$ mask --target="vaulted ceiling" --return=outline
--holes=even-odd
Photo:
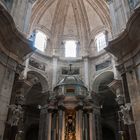
[[[53,38],[52,46],[59,46],[57,45],[60,39],[69,39],[67,38],[73,39],[80,40],[81,45],[85,46],[85,45],[89,44],[90,40],[96,33],[103,29],[109,30],[110,31],[111,29],[109,13],[108,7],[107,3],[103,0],[41,0],[37,1],[33,8],[33,10],[31,20],[31,32],[35,29],[40,29],[44,31],[49,37],[49,38]]]

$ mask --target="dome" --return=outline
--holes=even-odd
[[[87,48],[87,44],[94,45],[91,43],[97,33],[106,30],[109,32],[111,31],[111,21],[109,16],[109,12],[108,5],[105,0],[97,0],[99,1],[93,0],[89,1],[89,0],[58,0],[53,0],[49,1],[43,0],[38,0],[34,5],[31,17],[30,32],[32,32],[35,30],[40,30],[44,32],[47,36],[49,39],[48,47],[49,53],[58,54],[62,46],[62,50],[63,48],[63,42],[67,41],[68,40],[74,40],[78,42],[80,42],[80,51],[82,57],[86,52]]]
[[[55,92],[61,95],[63,94],[64,96],[64,94],[67,95],[86,95],[88,91],[88,90],[84,84],[84,82],[80,79],[79,78],[79,77],[71,75],[67,76],[64,77],[66,78],[64,78],[60,81],[58,83],[55,87],[54,90]]]

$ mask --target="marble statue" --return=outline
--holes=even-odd
[[[122,114],[122,119],[125,125],[126,124],[128,125],[132,124],[131,116],[130,115],[130,111],[131,107],[130,104],[126,104],[125,106],[121,105],[120,108],[121,110],[120,111]]]
[[[12,113],[12,115],[10,119],[9,120],[10,125],[13,126],[18,126],[19,120],[22,119],[23,119],[23,111],[21,105],[9,105],[8,107],[11,109]]]

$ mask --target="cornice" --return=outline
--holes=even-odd
[[[118,58],[118,60],[122,59],[122,58],[131,53],[135,50],[137,46],[140,41],[140,23],[139,25],[140,21],[140,8],[138,8],[131,17],[128,22],[126,26],[126,28],[120,35],[120,36],[113,40],[109,42],[108,47],[105,48],[106,51],[111,53]]]
[[[34,45],[32,45],[33,43],[25,38],[17,29],[13,20],[13,19],[6,9],[1,5],[0,6],[0,19],[3,19],[1,20],[0,21],[0,36],[1,50],[7,55],[19,63],[20,63],[25,60],[26,56],[35,50],[35,48],[31,47]]]

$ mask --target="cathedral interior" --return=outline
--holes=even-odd
[[[0,0],[0,140],[140,140],[140,0]]]

